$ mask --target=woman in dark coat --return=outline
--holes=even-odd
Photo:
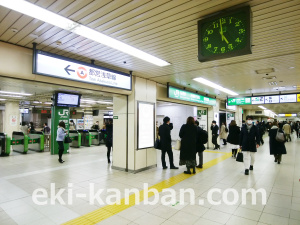
[[[179,166],[180,165],[186,165],[188,171],[184,171],[184,173],[189,174],[191,174],[190,168],[193,168],[193,173],[195,173],[196,159],[196,148],[197,140],[196,142],[197,134],[197,127],[195,126],[195,122],[193,117],[188,117],[187,119],[187,123],[183,125],[182,126],[180,130],[179,135],[181,139],[180,158]]]
[[[269,131],[269,141],[270,151],[270,155],[274,155],[275,161],[276,163],[277,161],[279,165],[280,163],[282,158],[282,154],[287,154],[284,142],[280,142],[276,140],[276,137],[278,129],[278,125],[276,121],[272,123],[274,124],[273,125]],[[279,124],[279,132],[283,133],[282,126],[282,124]]]
[[[239,147],[239,143],[240,127],[238,127],[235,120],[232,120],[229,126],[229,134],[227,138],[227,142],[231,144],[232,152],[232,157],[236,158],[237,150]]]
[[[199,158],[199,165],[195,166],[198,168],[203,168],[203,151],[206,149],[203,143],[203,130],[200,126],[199,128],[199,123],[196,119],[195,123],[197,128],[197,138],[196,142],[197,140],[196,147],[196,152],[198,152]]]

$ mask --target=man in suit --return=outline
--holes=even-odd
[[[213,123],[211,125],[212,135],[212,142],[214,146],[215,146],[213,150],[215,150],[220,149],[220,145],[217,143],[218,133],[219,128],[218,125],[217,125],[215,120],[211,122]]]
[[[170,124],[170,119],[169,117],[165,117],[163,120],[164,123],[159,127],[159,134],[160,138],[161,148],[162,153],[161,158],[163,169],[167,169],[168,167],[166,166],[165,155],[167,152],[169,159],[170,165],[170,169],[177,169],[179,168],[174,166],[173,157],[172,146],[171,142],[172,142],[170,133],[173,128],[173,124],[171,122]]]

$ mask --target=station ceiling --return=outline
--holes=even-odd
[[[169,82],[180,87],[184,87],[224,99],[228,96],[222,92],[195,82],[193,78],[201,77],[205,78],[242,95],[294,92],[300,92],[300,65],[300,0],[254,0],[250,1],[242,0],[199,0],[195,1],[183,0],[178,1],[164,0],[155,1],[141,0],[27,0],[30,2],[123,42],[171,63],[169,66],[159,67],[70,32],[0,6],[0,40],[6,42],[29,48],[32,48],[32,42],[38,43],[38,49],[87,62],[93,59],[97,65],[124,72],[133,71],[133,75],[146,78],[162,84]],[[207,62],[201,63],[197,60],[198,50],[198,44],[197,21],[209,15],[231,7],[240,7],[250,5],[253,15],[252,54]],[[270,109],[277,113],[287,113],[300,111],[297,104],[289,104],[288,107],[271,105]],[[274,72],[259,74],[255,71],[272,68]],[[278,85],[270,85],[269,81],[276,81]],[[265,79],[272,76],[277,77],[271,80]]]

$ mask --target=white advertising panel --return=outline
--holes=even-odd
[[[138,102],[138,149],[150,148],[154,146],[154,135],[155,125],[154,127],[155,121],[155,114],[154,110],[155,105],[154,103]]]
[[[82,82],[111,87],[124,89],[131,90],[131,76],[124,73],[118,72],[114,72],[106,69],[91,65],[88,65],[83,62],[74,62],[70,59],[56,57],[51,55],[41,54],[43,52],[38,51],[36,55],[36,60],[34,64],[34,69],[36,74],[50,76],[54,77]]]
[[[289,103],[296,102],[297,100],[297,95],[295,94],[291,94],[287,95],[280,95],[280,103]]]
[[[265,104],[278,103],[279,103],[279,95],[275,95],[277,96],[265,96]]]
[[[252,104],[264,104],[265,103],[264,98],[264,96],[257,96],[259,97],[254,97],[250,98],[252,99]]]

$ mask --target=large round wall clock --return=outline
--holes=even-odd
[[[226,58],[248,54],[251,54],[251,11],[249,6],[233,10],[222,12],[198,21],[198,58],[200,62],[202,62]]]

